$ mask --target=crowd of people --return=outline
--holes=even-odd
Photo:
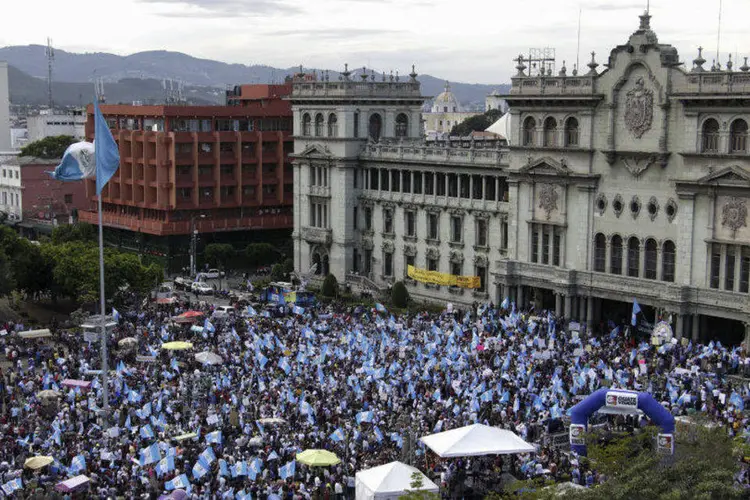
[[[353,498],[355,472],[396,460],[412,463],[441,485],[446,497],[497,488],[502,477],[526,478],[541,475],[591,486],[607,478],[582,466],[549,437],[564,432],[565,412],[583,397],[604,386],[647,391],[677,416],[703,412],[736,436],[750,424],[743,413],[749,385],[732,381],[726,374],[743,373],[750,359],[740,348],[673,340],[657,346],[629,335],[626,326],[611,324],[596,333],[546,312],[517,311],[513,304],[485,304],[468,311],[393,315],[379,305],[377,309],[352,308],[335,303],[271,314],[249,308],[229,318],[215,319],[211,303],[148,304],[115,314],[117,323],[110,340],[109,410],[102,412],[101,358],[98,342],[90,342],[78,331],[61,329],[45,340],[23,340],[17,333],[29,327],[8,323],[0,333],[0,343],[9,362],[1,372],[0,483],[7,494],[23,498],[62,498],[54,486],[81,473],[89,478],[88,494],[100,498],[155,498],[183,488],[196,498],[315,499]],[[422,445],[418,437],[475,423],[507,428],[538,447],[537,454],[441,460]],[[329,467],[308,467],[294,461],[297,453],[310,448],[331,450],[342,462]],[[55,461],[39,468],[23,467],[28,457],[49,456]],[[205,351],[219,356],[212,365],[198,362],[195,355]],[[177,340],[193,343],[189,349],[169,350],[163,345]],[[65,386],[65,380],[90,381],[90,387]],[[191,309],[192,322],[174,320]]]

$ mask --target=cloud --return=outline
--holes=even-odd
[[[582,4],[581,7],[584,11],[613,11],[632,10],[645,9],[645,5],[641,1],[640,3],[636,2],[625,4],[615,4],[602,2],[598,2],[600,3]]]
[[[176,6],[168,10],[156,12],[157,16],[180,18],[228,18],[277,15],[275,14],[290,15],[301,13],[299,8],[291,5],[283,0],[137,0],[138,2],[159,5]]]
[[[401,33],[401,30],[374,29],[359,28],[317,28],[313,29],[291,30],[278,30],[265,32],[263,36],[296,37],[314,37],[317,39],[347,39],[388,34]],[[356,0],[359,1],[366,1],[364,0]]]

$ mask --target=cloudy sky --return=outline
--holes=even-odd
[[[566,59],[569,71],[576,59],[578,16],[582,8],[580,59],[582,66],[588,62],[592,50],[597,52],[597,62],[604,63],[612,47],[625,42],[638,25],[638,15],[645,9],[645,0],[210,0],[29,0],[6,2],[0,8],[0,45],[43,44],[49,35],[57,48],[77,52],[107,51],[123,55],[144,50],[165,49],[228,62],[288,67],[303,64],[307,67],[339,69],[347,62],[352,66],[407,72],[413,62],[419,72],[462,82],[493,83],[506,82],[514,71],[512,58],[532,47],[555,47],[559,66]],[[709,67],[716,54],[719,0],[651,0],[652,26],[662,43],[674,44],[689,67],[699,45],[704,45]],[[721,59],[724,66],[729,52],[750,55],[750,36],[745,28],[750,15],[750,0],[723,0]]]

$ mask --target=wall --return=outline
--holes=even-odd
[[[65,182],[53,180],[46,172],[53,170],[59,160],[41,160],[23,157],[18,159],[21,166],[21,183],[23,192],[22,205],[24,219],[34,218],[47,220],[54,217],[63,218],[60,222],[66,223],[73,209],[82,210],[88,207],[88,201],[85,194],[85,184],[81,182]],[[66,196],[69,196],[70,203],[66,203]]]

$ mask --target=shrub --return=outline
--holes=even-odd
[[[393,286],[391,292],[391,301],[396,307],[403,308],[407,306],[409,299],[409,295],[408,291],[406,287],[402,281],[397,281]]]
[[[322,286],[321,291],[322,295],[326,297],[335,297],[338,292],[338,283],[336,277],[332,274],[328,274],[325,279]]]

